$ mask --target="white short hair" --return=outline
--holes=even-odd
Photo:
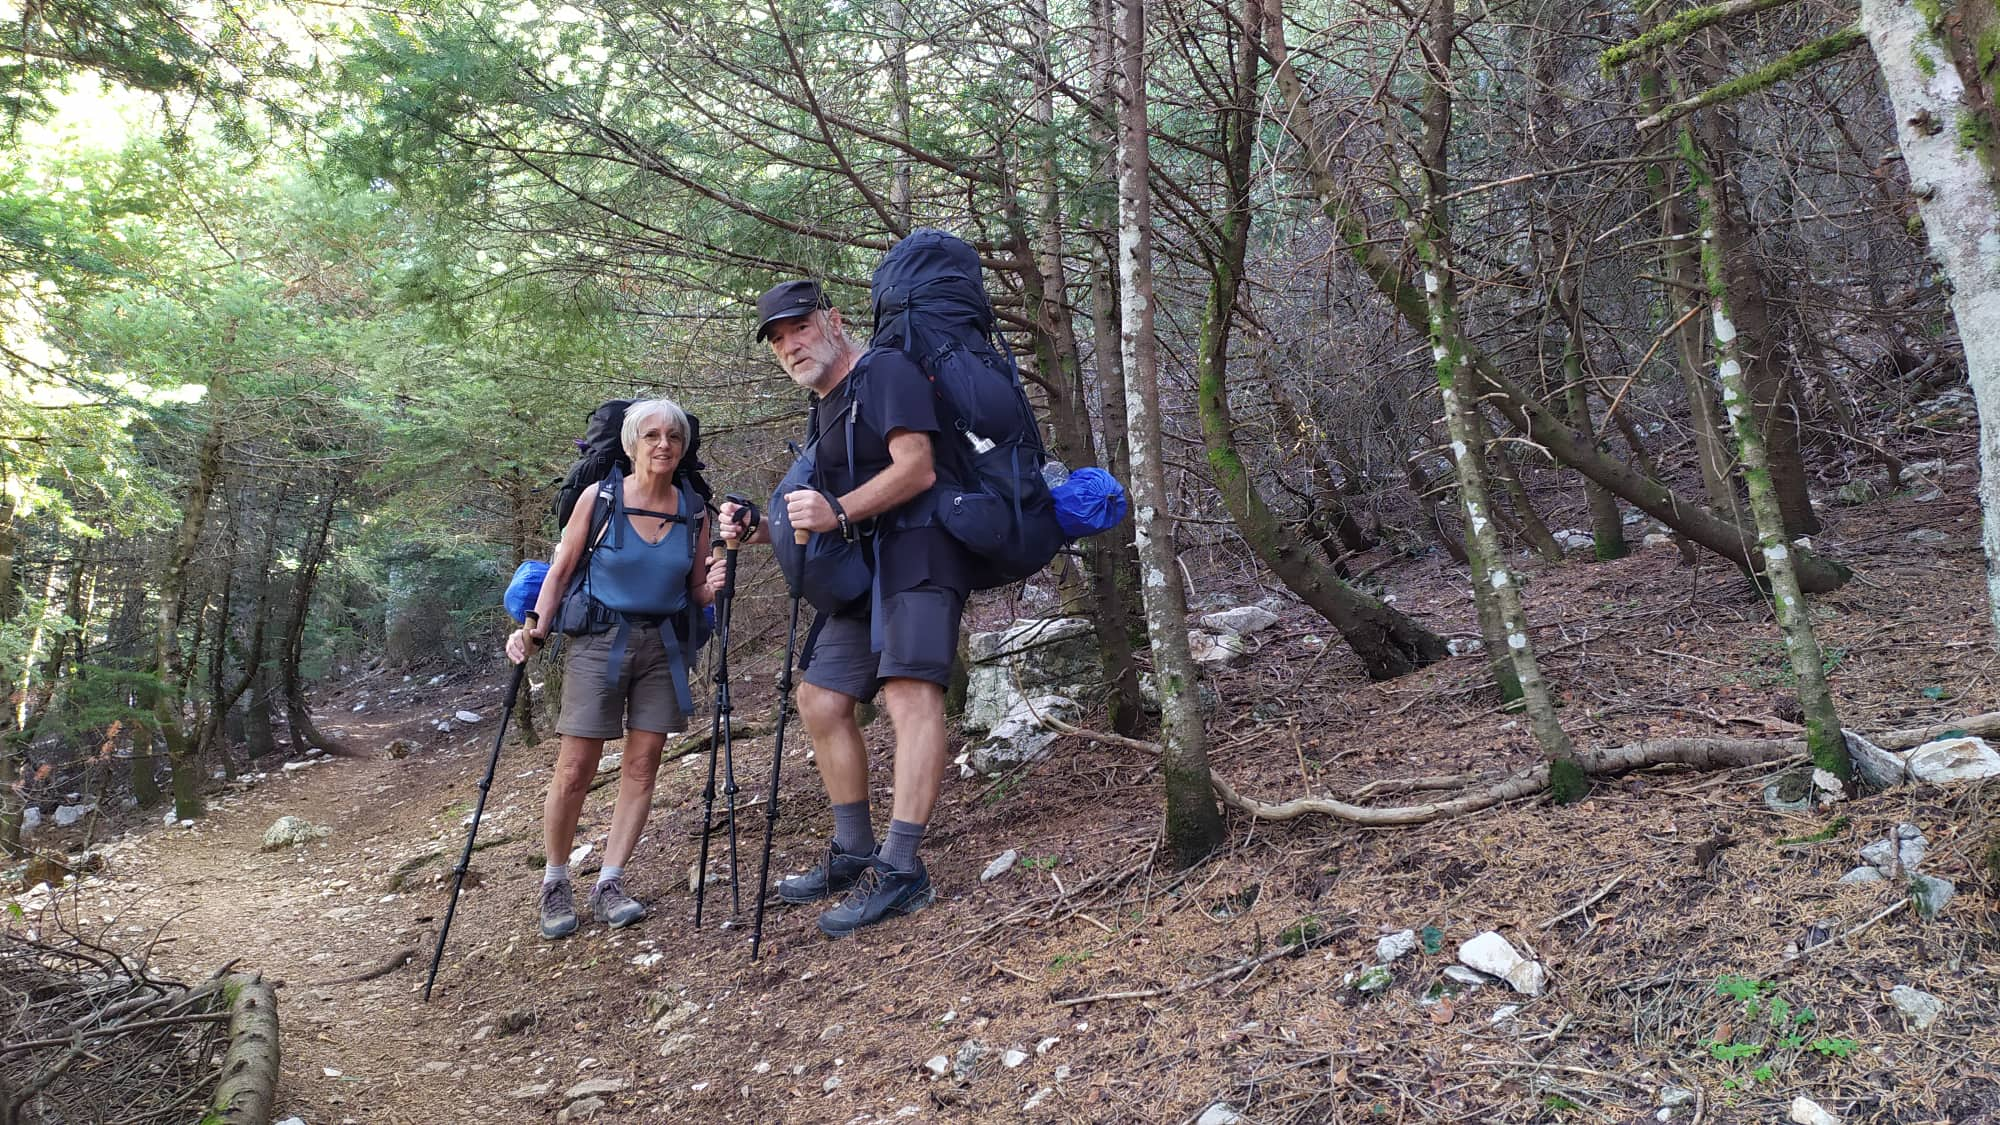
[[[637,400],[627,407],[621,429],[621,443],[628,457],[635,457],[638,439],[649,423],[659,417],[686,442],[690,437],[690,426],[686,412],[674,401],[664,398]]]

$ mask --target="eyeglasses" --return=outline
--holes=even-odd
[[[641,442],[649,445],[684,444],[686,439],[684,435],[678,432],[649,431],[639,436]]]

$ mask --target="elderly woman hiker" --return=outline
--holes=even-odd
[[[544,808],[545,871],[540,900],[540,933],[553,941],[575,932],[578,922],[568,866],[578,820],[606,740],[625,737],[619,787],[598,879],[587,903],[593,916],[615,929],[641,920],[646,909],[625,891],[621,876],[645,826],[666,736],[684,729],[692,707],[688,684],[688,651],[701,608],[714,602],[725,568],[709,565],[702,498],[693,488],[674,479],[691,432],[686,412],[667,398],[634,402],[625,410],[621,438],[633,472],[612,474],[578,498],[564,528],[532,615],[507,641],[508,657],[519,664],[555,630],[570,633],[557,728],[562,743]]]

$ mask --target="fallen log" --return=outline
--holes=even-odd
[[[1419,824],[1467,814],[1539,794],[1549,786],[1546,762],[1495,779],[1453,799],[1402,806],[1366,806],[1329,797],[1304,796],[1271,803],[1243,794],[1222,777],[1211,772],[1211,785],[1224,804],[1261,820],[1282,821],[1318,814],[1365,826],[1395,826]],[[1688,737],[1651,740],[1579,752],[1576,762],[1587,776],[1610,776],[1661,765],[1684,765],[1700,770],[1716,770],[1779,762],[1807,755],[1804,739],[1772,740]],[[1883,749],[1908,749],[1954,731],[1982,737],[2000,734],[2000,712],[1971,716],[1958,721],[1884,733],[1869,739]],[[1159,755],[1157,743],[1082,729],[1045,715],[1043,720],[1059,732],[1102,744]]]
[[[230,1004],[230,1045],[224,1057],[221,1077],[217,1085],[211,1111],[203,1120],[204,1125],[269,1125],[279,1071],[280,1043],[275,995],[270,985],[256,974],[236,974],[225,980],[222,989]]]

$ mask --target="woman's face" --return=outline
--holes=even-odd
[[[634,449],[630,451],[636,472],[670,478],[684,452],[686,439],[684,434],[662,416],[648,421],[637,437]]]

